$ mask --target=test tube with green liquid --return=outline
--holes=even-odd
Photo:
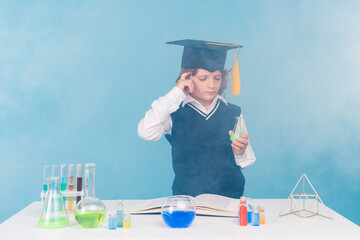
[[[60,187],[61,185],[61,192],[67,191],[66,190],[67,186],[66,181],[67,183],[67,165],[65,164],[61,164],[61,177],[60,179],[61,183]],[[66,202],[66,197],[63,197],[64,203]]]

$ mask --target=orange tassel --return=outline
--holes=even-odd
[[[240,78],[238,62],[236,57],[235,56],[235,60],[232,71],[232,77],[231,94],[234,95],[239,95],[240,93]]]

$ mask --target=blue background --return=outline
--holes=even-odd
[[[188,38],[244,44],[239,56],[242,91],[240,96],[231,96],[227,90],[227,100],[242,107],[257,162],[243,172],[247,180],[245,195],[255,198],[287,198],[302,173],[306,173],[325,204],[359,225],[360,199],[360,80],[360,27],[360,1],[131,1],[124,1],[0,1],[0,190],[0,223],[32,202],[38,200],[42,185],[43,165],[50,164],[95,162],[97,167],[96,195],[101,199],[117,199],[152,198],[170,195],[173,175],[169,145],[164,138],[158,142],[147,142],[137,137],[137,124],[155,99],[166,94],[173,87],[180,70],[181,48],[164,44],[168,41]],[[230,53],[226,66],[231,69],[234,56]]]

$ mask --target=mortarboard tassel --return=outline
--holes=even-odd
[[[235,59],[234,64],[232,70],[232,76],[231,93],[233,95],[239,95],[240,93],[240,79],[239,68],[237,59],[237,55],[235,55]]]

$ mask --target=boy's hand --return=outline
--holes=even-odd
[[[236,139],[236,141],[232,141],[232,144],[231,144],[233,151],[236,155],[240,155],[244,154],[244,153],[249,142],[249,135],[245,134],[242,134],[241,136]],[[230,136],[234,133],[231,129],[229,132],[229,136]]]
[[[194,86],[192,80],[188,79],[190,77],[191,73],[192,72],[186,72],[182,74],[176,85],[176,86],[186,94],[193,92],[194,88]]]

